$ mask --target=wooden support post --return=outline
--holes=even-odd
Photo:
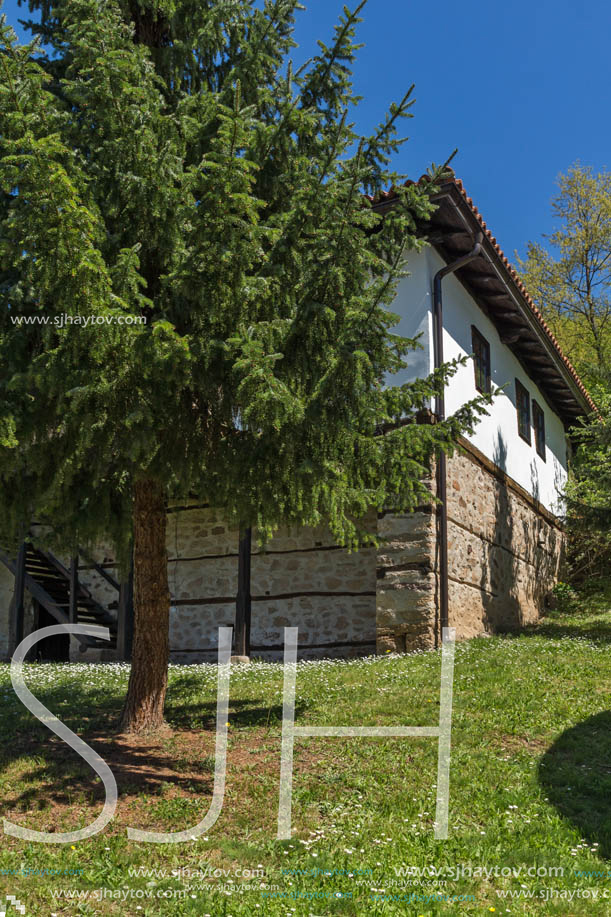
[[[251,528],[240,529],[238,571],[238,587],[236,601],[234,644],[234,652],[235,656],[250,657],[251,603],[250,581],[251,577],[251,552],[252,532]]]
[[[118,658],[124,661],[131,661],[133,642],[134,620],[133,583],[133,548],[132,550],[132,558],[128,575],[126,579],[120,583],[117,628],[117,652]]]
[[[69,623],[78,623],[78,593],[79,589],[78,574],[78,568],[79,560],[78,554],[71,557],[69,575]]]
[[[24,636],[24,618],[25,610],[24,597],[26,565],[26,553],[27,547],[24,541],[19,548],[15,571],[14,613],[13,629],[15,649],[20,644]]]

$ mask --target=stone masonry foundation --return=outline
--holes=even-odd
[[[464,440],[462,446],[448,461],[447,482],[449,581],[449,624],[456,628],[458,639],[517,629],[538,619],[543,612],[545,598],[557,581],[563,553],[563,532],[557,520]],[[416,650],[434,646],[439,629],[438,595],[439,585],[435,507],[405,515],[381,514],[377,531],[387,539],[378,554],[377,585],[377,652]]]
[[[280,532],[261,550],[254,537],[251,570],[252,612],[251,644],[253,657],[282,659],[284,626],[298,626],[301,658],[339,657],[429,649],[439,640],[439,581],[435,507],[432,503],[408,514],[372,513],[366,521],[367,528],[381,538],[380,546],[351,553],[336,546],[325,527]],[[465,441],[448,463],[449,617],[459,639],[519,628],[538,619],[543,610],[545,597],[557,580],[563,545],[563,533],[556,519]],[[170,637],[172,662],[185,663],[216,660],[218,626],[234,624],[238,569],[238,534],[215,509],[192,505],[169,509],[167,550],[171,596]],[[104,607],[116,614],[117,594],[95,570],[83,563],[78,575]],[[8,614],[14,584],[8,571],[0,571],[0,653],[6,653]],[[101,545],[94,558],[116,577],[118,573],[110,547]],[[27,614],[26,633],[35,625]],[[93,655],[74,653],[84,661]]]

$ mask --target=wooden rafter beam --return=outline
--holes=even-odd
[[[525,332],[525,329],[518,328],[515,330],[508,331],[502,330],[499,333],[501,342],[505,344],[514,344],[518,342]]]

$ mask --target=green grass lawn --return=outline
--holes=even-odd
[[[521,636],[480,639],[456,646],[449,839],[434,840],[437,746],[436,739],[297,739],[295,749],[292,841],[276,842],[283,670],[278,665],[259,663],[232,669],[227,787],[220,819],[202,839],[182,845],[137,844],[126,839],[127,826],[177,832],[198,822],[208,809],[214,778],[215,666],[172,667],[166,715],[172,730],[153,738],[127,740],[112,731],[127,684],[128,668],[122,665],[30,665],[25,669],[28,686],[51,710],[102,754],[116,774],[120,795],[116,818],[101,834],[72,846],[30,843],[4,836],[0,856],[1,895],[15,894],[30,915],[240,915],[551,914],[611,914],[611,611],[608,602],[597,602],[569,615],[558,612]],[[83,761],[28,713],[13,694],[7,665],[1,667],[2,735],[0,773],[3,816],[37,830],[69,831],[91,822],[100,812],[103,794],[99,780]],[[440,653],[297,665],[297,725],[435,725],[438,717]],[[104,888],[103,900],[92,896]]]

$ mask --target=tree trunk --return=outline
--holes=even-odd
[[[143,479],[134,483],[134,630],[131,672],[126,700],[121,720],[121,730],[127,732],[144,732],[160,728],[164,723],[163,714],[166,691],[169,655],[169,614],[170,598],[167,571],[166,534],[166,510],[164,489],[160,482],[152,479]]]

